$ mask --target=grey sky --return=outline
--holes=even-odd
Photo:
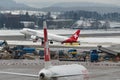
[[[49,6],[55,3],[64,2],[92,2],[99,3],[110,4],[114,4],[120,6],[120,0],[14,0],[14,1],[26,4],[33,7],[39,7],[37,8],[45,7]]]

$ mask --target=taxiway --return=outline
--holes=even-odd
[[[54,65],[67,64],[75,63],[84,65],[86,68],[87,66],[87,68],[89,72],[89,80],[120,80],[120,71],[119,66],[120,68],[120,63],[113,63],[109,62],[97,63],[81,62],[75,62],[57,61],[53,60],[55,61],[52,61],[53,66]],[[43,60],[0,60],[0,70],[5,71],[12,72],[23,73],[34,74],[38,74],[39,70],[43,68],[43,64],[44,64]],[[35,78],[21,76],[11,75],[0,74],[0,80],[39,80]],[[80,80],[75,78],[73,79],[69,77],[69,80]],[[63,78],[62,80],[64,80]]]

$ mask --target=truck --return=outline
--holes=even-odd
[[[24,54],[28,53],[26,54],[31,54],[32,53],[36,55],[37,53],[36,49],[34,48],[25,47],[24,49],[23,47],[23,50]]]
[[[21,57],[25,54],[32,54],[36,55],[37,53],[36,49],[34,48],[29,47],[25,47],[21,45],[17,46],[16,46],[11,49],[13,51],[14,55],[15,60],[16,59],[19,59]]]

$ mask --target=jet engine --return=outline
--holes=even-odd
[[[39,80],[54,80],[52,77],[52,73],[51,72],[47,70],[42,70],[44,71],[40,71],[39,76]]]
[[[53,44],[53,42],[54,41],[50,40],[50,44]]]
[[[46,77],[44,73],[40,73],[39,78],[39,80],[46,80],[45,77]]]

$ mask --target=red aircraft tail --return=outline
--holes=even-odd
[[[77,42],[78,38],[80,34],[80,30],[77,30],[73,35],[61,43],[68,43]]]
[[[44,30],[44,56],[45,64],[45,68],[49,68],[47,67],[51,66],[50,57],[49,44],[48,39],[47,26],[46,21],[43,22],[44,28],[43,26]]]

